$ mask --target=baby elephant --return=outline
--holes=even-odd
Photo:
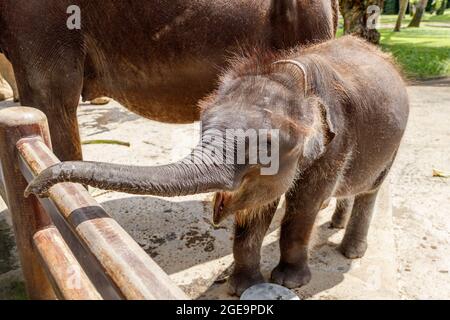
[[[393,163],[407,124],[409,105],[405,84],[391,59],[375,47],[348,35],[340,39],[279,54],[261,52],[233,61],[231,71],[226,72],[217,91],[202,103],[202,140],[188,157],[176,163],[157,167],[140,167],[82,162],[63,163],[47,169],[30,184],[26,192],[46,197],[55,183],[70,181],[123,192],[164,196],[176,196],[215,191],[214,222],[218,223],[231,214],[235,215],[236,224],[234,248],[235,266],[229,281],[230,293],[239,295],[247,288],[264,280],[259,268],[261,245],[281,196],[286,193],[286,212],[281,228],[281,260],[272,273],[272,281],[290,288],[301,287],[310,281],[311,273],[308,264],[308,244],[316,217],[323,204],[336,196],[338,203],[331,225],[347,229],[339,250],[350,259],[363,257],[367,248],[367,235],[377,194]]]

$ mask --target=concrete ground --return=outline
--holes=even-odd
[[[406,136],[391,175],[391,185],[393,204],[394,233],[396,246],[397,266],[397,275],[400,297],[406,299],[450,299],[450,178],[431,177],[433,169],[437,169],[450,175],[450,79],[446,79],[419,83],[409,88],[411,103],[411,118]]]
[[[308,286],[295,291],[303,299],[450,299],[450,178],[432,178],[433,168],[450,173],[450,80],[442,80],[409,87],[412,105],[411,119],[404,143],[390,178],[381,192],[369,239],[369,250],[363,259],[352,261],[346,259],[335,249],[343,233],[328,228],[333,205],[321,213],[317,223],[311,257],[313,280]],[[210,194],[173,199],[133,196],[93,189],[92,194],[176,282],[194,299],[229,299],[224,282],[231,266],[232,220],[219,228],[214,228],[211,223]],[[83,140],[102,139],[113,139],[132,143],[130,147],[111,145],[84,145],[85,160],[105,161],[126,164],[147,165],[162,164],[179,159],[188,153],[198,137],[198,125],[169,125],[147,120],[130,113],[116,103],[105,106],[82,105],[78,111]],[[23,286],[6,206],[0,203],[0,299],[24,298]],[[278,260],[277,238],[279,222],[283,212],[280,208],[264,244],[262,264],[263,273],[268,276]],[[2,102],[1,107],[14,105],[10,102]]]

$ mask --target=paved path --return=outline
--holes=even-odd
[[[391,176],[391,186],[394,209],[393,213],[397,254],[399,291],[402,298],[437,299],[450,299],[450,178],[432,178],[432,171],[434,167],[450,174],[450,79],[439,80],[419,83],[409,88],[412,109],[410,121],[406,136]]]
[[[450,179],[432,177],[432,167],[450,172],[450,80],[440,80],[409,87],[412,104],[411,120],[405,140],[390,179],[380,197],[369,240],[369,251],[364,259],[352,261],[343,258],[334,248],[343,234],[329,229],[328,222],[333,206],[321,213],[316,229],[312,258],[313,280],[309,285],[296,291],[301,298],[321,299],[404,298],[450,298],[449,254],[450,250]],[[222,228],[214,229],[211,224],[210,196],[204,195],[175,199],[136,196],[92,190],[95,197],[192,298],[228,298],[222,279],[226,277],[231,263],[232,222],[228,222]],[[79,117],[83,139],[115,139],[130,142],[131,148],[111,145],[84,145],[85,160],[92,160],[141,165],[161,164],[176,160],[187,154],[195,143],[198,135],[198,125],[167,125],[139,118],[114,103],[107,106],[94,106],[84,105],[80,108]],[[23,296],[14,244],[4,204],[1,204],[0,223],[0,299]],[[278,254],[277,243],[278,225],[282,212],[280,209],[263,247],[263,271],[267,275],[277,262]],[[11,106],[11,102],[3,102],[0,106]],[[389,195],[389,188],[392,195],[392,206]]]

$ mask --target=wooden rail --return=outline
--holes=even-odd
[[[92,198],[83,186],[69,183],[59,184],[51,188],[49,199],[24,198],[23,193],[28,182],[35,176],[50,166],[60,162],[51,151],[51,145],[46,116],[36,109],[21,107],[0,110],[0,154],[6,199],[12,218],[23,271],[29,297],[33,299],[151,299],[188,299],[183,291],[172,282],[169,277],[97,202]]]

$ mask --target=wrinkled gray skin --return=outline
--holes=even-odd
[[[260,176],[260,165],[217,165],[207,160],[202,164],[194,163],[188,158],[177,163],[158,167],[135,167],[98,163],[71,162],[59,164],[46,170],[30,184],[27,192],[44,196],[55,183],[66,181],[77,182],[101,188],[140,194],[175,196],[215,191],[214,221],[218,223],[231,214],[235,214],[236,224],[234,248],[235,268],[229,280],[230,293],[240,295],[245,289],[264,280],[259,270],[261,244],[281,196],[286,193],[286,213],[282,226],[280,244],[282,258],[272,274],[272,281],[290,288],[300,287],[310,281],[311,275],[308,265],[308,243],[316,216],[322,205],[332,197],[338,197],[338,205],[332,223],[335,228],[347,228],[340,250],[348,258],[362,258],[367,248],[367,234],[377,193],[393,162],[406,126],[409,112],[409,104],[404,82],[390,59],[374,47],[352,37],[346,37],[285,54],[235,62],[231,71],[222,78],[220,89],[212,97],[204,102],[202,117],[204,134],[210,127],[223,132],[226,128],[256,129],[269,128],[280,129],[280,172],[273,176]],[[304,74],[293,64],[273,65],[278,59],[295,59],[304,66],[307,76],[306,96]],[[198,155],[202,147],[201,143],[193,152],[194,157]]]

